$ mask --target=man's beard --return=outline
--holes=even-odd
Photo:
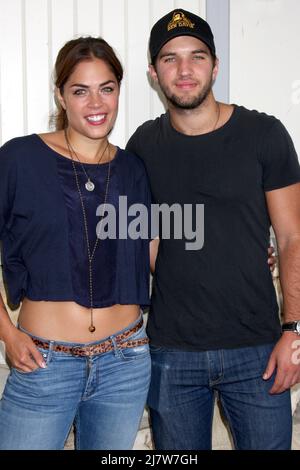
[[[209,83],[200,92],[197,96],[195,96],[184,98],[179,97],[175,94],[171,95],[168,90],[168,89],[164,87],[160,84],[161,89],[163,93],[169,102],[176,108],[184,110],[191,110],[195,109],[199,106],[205,101],[211,90],[213,85],[213,79],[211,79]]]

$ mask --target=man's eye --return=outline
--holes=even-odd
[[[173,57],[168,57],[164,59],[164,61],[165,63],[172,62],[176,59]]]

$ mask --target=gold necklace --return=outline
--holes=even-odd
[[[90,192],[94,190],[95,189],[95,185],[91,180],[83,164],[80,160],[71,143],[68,137],[66,128],[65,130],[64,128],[64,134],[68,149],[70,150],[71,149],[73,154],[74,154],[78,161],[81,165],[83,171],[87,179],[85,186],[86,190]],[[108,141],[107,144],[98,161],[97,164],[101,164],[100,163],[108,147],[109,143]]]
[[[97,237],[92,250],[91,249],[88,232],[88,228],[86,211],[84,201],[80,187],[78,175],[75,164],[73,156],[72,148],[69,143],[68,138],[66,140],[72,163],[76,184],[77,189],[79,196],[81,204],[83,218],[84,224],[84,229],[87,248],[89,267],[89,284],[90,306],[90,325],[88,329],[92,334],[96,329],[93,322],[93,308],[94,310],[93,301],[93,268],[92,264],[94,259],[95,253],[99,243],[99,237]],[[109,150],[109,157],[108,168],[104,200],[104,206],[103,215],[105,212],[107,201],[110,178],[111,161],[110,154],[110,148]],[[100,234],[102,229],[103,216],[100,222]]]

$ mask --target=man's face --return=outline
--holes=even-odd
[[[186,109],[195,109],[205,100],[210,93],[218,70],[218,61],[214,62],[208,47],[203,42],[196,38],[189,36],[179,36],[166,43],[160,51],[156,60],[155,67],[150,65],[149,70],[152,78],[159,83],[162,91],[168,100],[175,108]]]

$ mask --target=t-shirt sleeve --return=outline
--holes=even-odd
[[[139,156],[139,127],[130,138],[128,142],[127,143],[125,150],[138,156]]]
[[[16,182],[16,170],[15,157],[14,146],[10,141],[2,146],[0,149],[0,240],[2,239],[5,228],[11,216],[15,194]]]
[[[262,147],[261,158],[263,169],[263,186],[265,191],[270,191],[278,189],[300,182],[300,167],[296,151],[291,138],[286,129],[280,121],[276,120],[264,138]]]

